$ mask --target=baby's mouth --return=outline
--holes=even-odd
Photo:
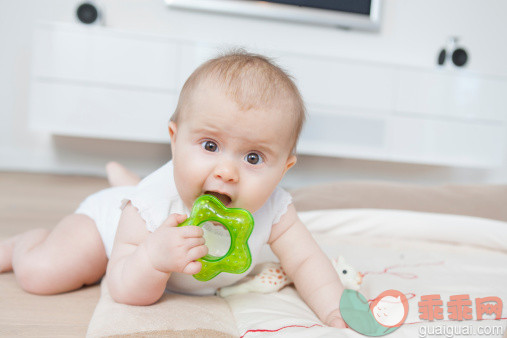
[[[204,194],[212,195],[213,196],[220,200],[221,202],[224,206],[228,206],[232,201],[232,200],[228,195],[217,192],[211,191],[205,191]]]

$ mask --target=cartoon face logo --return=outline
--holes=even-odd
[[[345,289],[340,300],[340,311],[344,320],[350,328],[362,334],[369,336],[382,336],[392,332],[400,327],[405,321],[408,314],[408,301],[405,295],[399,291],[395,290],[388,290],[383,292],[378,296],[369,304],[365,297],[358,292],[350,289]]]
[[[405,320],[406,316],[408,312],[408,302],[404,303],[402,297],[407,298],[402,294],[397,296],[389,295],[385,295],[384,296],[385,292],[376,298],[372,305],[372,313],[376,321],[380,324],[386,327],[392,327],[401,325]],[[393,292],[397,290],[387,290]]]

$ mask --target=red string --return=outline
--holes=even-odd
[[[415,267],[433,265],[443,265],[445,261],[442,261],[438,262],[422,263],[410,265],[395,265],[387,267],[382,271],[380,272],[373,271],[369,271],[362,273],[364,277],[368,274],[387,274],[387,273],[398,276],[401,278],[411,279],[415,279],[419,277],[415,274],[409,273],[402,273],[390,272],[388,271],[396,268],[409,267]]]
[[[276,329],[271,330],[267,329],[258,329],[248,330],[239,338],[243,338],[247,333],[254,332],[277,332],[284,329],[289,328],[295,327],[302,328],[311,328],[316,326],[321,327],[323,327],[323,325],[318,324],[314,324],[310,326],[296,325],[292,325],[286,326]]]
[[[277,332],[286,328],[291,328],[295,327],[300,328],[311,328],[316,326],[321,327],[325,327],[322,325],[318,324],[314,324],[310,326],[296,325],[292,325],[286,326],[276,329],[268,330],[270,329],[256,329],[248,330],[239,338],[242,338],[247,334],[251,332],[264,332],[266,333]],[[416,322],[406,322],[401,325],[408,325],[422,323],[429,323],[432,321],[420,321]],[[507,319],[507,317],[501,317],[503,318],[494,319],[490,319],[480,320],[480,322],[487,320],[503,320]],[[462,323],[467,321],[446,320],[438,320],[441,321],[450,321]],[[477,321],[479,320],[474,320]]]
[[[438,262],[421,263],[410,265],[396,265],[390,266],[386,268],[381,272],[369,271],[363,273],[363,276],[370,274],[390,274],[399,276],[400,278],[415,279],[419,277],[415,274],[405,273],[398,273],[388,272],[388,271],[396,268],[407,267],[415,267],[433,265],[442,265],[446,262],[442,261]],[[277,332],[287,328],[295,328],[293,327],[302,328],[323,327],[323,325],[318,324],[314,324],[310,326],[296,325],[292,325],[286,326],[276,329],[268,330],[270,329],[254,329],[248,330],[239,338],[243,338],[247,334],[251,332]],[[409,325],[421,323],[428,323],[432,321],[419,321],[417,322],[406,322],[401,325]],[[404,295],[406,295],[408,300],[415,298],[417,296],[413,293],[408,293]],[[507,319],[507,317],[503,317],[498,319],[485,319],[480,321],[491,320],[503,320]],[[446,320],[439,320],[442,321],[449,321],[462,322],[464,321]],[[370,303],[375,300],[375,298],[367,300]]]

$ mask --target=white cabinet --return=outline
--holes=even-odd
[[[308,119],[298,146],[299,152],[304,154],[456,166],[481,167],[486,168],[502,165],[507,151],[506,129],[507,113],[507,79],[470,74],[464,69],[418,69],[394,65],[325,57],[317,54],[298,54],[277,50],[264,52],[294,76],[308,106]],[[197,66],[215,54],[221,47],[197,41],[183,41],[165,37],[118,31],[100,27],[87,27],[76,25],[46,23],[38,26],[35,38],[31,89],[30,122],[32,128],[57,134],[154,142],[169,142],[166,123],[176,107],[179,91],[185,80]]]
[[[395,111],[403,113],[414,113],[437,117],[450,117],[465,120],[505,120],[507,116],[507,80],[503,79],[467,74],[458,70],[454,71],[444,70],[426,71],[406,69],[399,69],[399,84],[397,90]]]
[[[429,70],[335,59],[292,55],[280,57],[281,64],[295,75],[308,106],[309,117],[298,148],[300,153],[321,155],[429,164],[486,168],[503,165],[507,152],[506,128],[507,114],[507,79],[484,77],[473,74],[467,74],[465,70]]]
[[[351,112],[345,109],[337,109],[333,111],[310,108],[310,114],[298,147],[298,153],[328,156],[334,156],[363,159],[456,166],[483,168],[498,166],[502,164],[506,148],[505,127],[503,123],[477,122],[432,119],[417,117],[409,117],[397,115],[379,116]]]
[[[33,93],[30,104],[32,112],[30,124],[36,129],[49,131],[56,134],[113,139],[121,139],[135,141],[158,142],[168,142],[168,135],[167,124],[176,104],[176,96],[172,93],[146,91],[106,86],[94,86],[73,82],[38,81],[33,88]]]
[[[340,60],[325,58],[294,55],[284,55],[279,58],[280,62],[297,80],[297,84],[307,103],[328,106],[351,107],[357,109],[390,112],[392,108],[395,85],[394,72],[394,67],[389,67],[356,62],[348,60]]]
[[[449,121],[396,116],[391,119],[389,126],[388,155],[392,160],[419,163],[436,164],[453,166],[480,167],[486,168],[502,164],[502,160],[506,150],[505,128],[503,124],[499,124],[461,121]]]
[[[176,106],[178,92],[181,51],[180,44],[164,37],[122,32],[98,27],[87,27],[75,25],[47,23],[39,25],[35,33],[30,106],[30,126],[35,129],[51,132],[56,134],[153,142],[168,142],[167,123]]]
[[[310,105],[308,119],[303,131],[298,147],[298,153],[328,156],[336,156],[354,158],[361,158],[385,160],[388,152],[387,143],[388,122],[385,118],[362,114],[354,113],[346,110],[314,109]]]
[[[84,83],[120,86],[157,90],[176,90],[176,84],[179,59],[179,45],[165,38],[121,32],[93,27],[87,27],[68,25],[41,25],[36,31],[35,42],[34,77],[41,79],[65,80]]]

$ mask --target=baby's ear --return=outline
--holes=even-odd
[[[168,127],[169,134],[171,139],[171,143],[173,143],[175,141],[177,132],[177,126],[175,122],[174,121],[170,121]]]
[[[285,169],[283,174],[285,175],[285,174],[297,161],[297,157],[295,155],[291,154],[288,158],[286,162]]]
[[[168,127],[168,129],[170,137],[171,145],[170,143],[172,156],[174,156],[174,152],[175,148],[174,147],[176,139],[177,130],[177,126],[175,122],[174,121],[170,121]]]

